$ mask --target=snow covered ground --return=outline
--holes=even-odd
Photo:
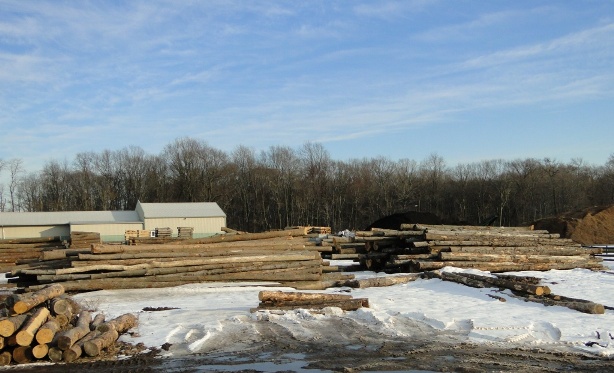
[[[367,297],[371,307],[352,312],[330,309],[322,314],[314,314],[304,311],[275,312],[263,311],[251,313],[250,309],[258,305],[258,291],[272,287],[251,283],[201,284],[159,289],[98,291],[76,295],[75,299],[112,317],[129,312],[139,315],[138,336],[123,335],[122,339],[132,343],[142,342],[149,347],[159,347],[167,342],[173,345],[167,355],[178,355],[194,352],[205,352],[221,348],[220,343],[224,343],[228,349],[239,348],[256,337],[253,325],[265,321],[283,328],[300,340],[328,338],[332,320],[350,321],[372,333],[377,333],[384,340],[387,336],[410,337],[415,334],[441,336],[449,335],[456,340],[507,347],[529,346],[543,349],[572,350],[603,356],[614,357],[614,311],[608,309],[604,315],[591,315],[558,306],[549,307],[512,297],[509,291],[500,292],[496,289],[478,289],[436,279],[426,280],[420,279],[414,282],[387,287],[360,289],[332,288],[325,291],[331,293],[347,291],[355,297]],[[614,306],[614,262],[608,262],[612,273],[588,271],[583,269],[516,273],[543,278],[542,283],[549,286],[554,294],[590,300],[610,307]],[[171,310],[150,312],[141,311],[146,307],[177,307]],[[360,272],[355,275],[360,278],[384,275],[371,272]],[[490,298],[487,294],[502,296],[506,302]],[[293,291],[289,288],[278,287],[273,289]],[[445,268],[450,271],[460,271],[454,268]]]

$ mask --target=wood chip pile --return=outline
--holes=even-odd
[[[322,289],[353,278],[352,274],[329,273],[328,267],[321,257],[320,252],[329,248],[317,245],[304,235],[304,229],[289,230],[249,234],[225,235],[193,240],[174,241],[166,244],[150,245],[119,245],[97,244],[86,250],[56,250],[49,252],[38,261],[25,268],[16,269],[7,274],[10,282],[27,291],[35,291],[51,283],[61,283],[67,291],[86,291],[106,289],[137,288],[154,288],[174,286],[191,283],[217,281],[246,281],[273,282],[301,289]]]
[[[351,242],[360,244],[360,250],[364,250],[364,254],[355,254],[362,266],[368,269],[389,272],[419,272],[451,266],[462,268],[472,268],[493,272],[522,271],[528,270],[543,271],[554,269],[570,269],[577,268],[602,269],[602,259],[594,256],[602,251],[598,248],[584,248],[569,239],[561,239],[558,234],[551,234],[543,230],[533,230],[529,227],[494,227],[403,224],[400,230],[373,229],[369,231],[359,231]]]
[[[83,356],[96,357],[116,342],[120,335],[137,325],[137,318],[132,314],[126,314],[105,323],[104,314],[97,314],[94,318],[91,312],[84,310],[69,297],[65,295],[63,285],[54,284],[32,293],[11,295],[2,303],[4,316],[0,318],[0,343],[2,347],[0,355],[0,365],[21,364],[44,360],[72,362]]]

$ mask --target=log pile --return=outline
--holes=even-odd
[[[326,266],[320,255],[320,247],[296,230],[212,237],[195,240],[184,240],[166,244],[150,245],[114,245],[96,244],[86,251],[75,252],[62,260],[42,258],[36,265],[11,271],[7,276],[11,282],[27,291],[35,291],[50,283],[61,283],[67,291],[86,291],[107,289],[167,287],[191,283],[219,281],[264,281],[278,283],[297,288],[322,289],[336,282],[350,279],[354,276],[335,273],[323,273]]]
[[[94,244],[101,243],[100,233],[96,232],[80,232],[74,231],[76,232],[71,232],[70,237],[70,249],[81,249],[90,247],[90,245]]]
[[[33,293],[13,294],[6,299],[3,305],[4,316],[0,318],[0,365],[21,364],[44,360],[71,362],[85,355],[92,357],[98,356],[104,349],[114,344],[121,334],[137,325],[137,318],[131,314],[125,314],[104,324],[104,315],[98,314],[93,320],[90,311],[84,310],[69,297],[65,295],[63,285],[53,284]]]
[[[259,296],[260,303],[257,308],[252,309],[252,312],[263,310],[287,310],[300,309],[321,310],[327,307],[337,307],[347,311],[352,311],[364,307],[369,307],[368,298],[358,298],[354,299],[351,295],[343,294],[304,293],[298,292],[266,291],[260,291]]]
[[[43,251],[57,249],[65,249],[66,247],[60,237],[39,237],[35,238],[0,239],[0,272],[6,272],[20,265],[26,265],[29,263],[37,261]]]
[[[368,269],[393,273],[398,272],[419,272],[438,269],[448,266],[463,268],[471,268],[493,272],[522,271],[529,270],[544,271],[552,269],[570,269],[577,268],[602,269],[601,259],[594,256],[602,251],[598,248],[584,248],[569,239],[561,239],[558,234],[551,234],[543,230],[534,230],[530,227],[502,227],[456,226],[403,224],[400,230],[379,229],[374,228],[370,231],[358,231],[352,242],[364,245],[365,254],[357,254],[363,267]]]

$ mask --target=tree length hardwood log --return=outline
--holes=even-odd
[[[83,346],[86,342],[98,337],[101,333],[96,330],[91,331],[85,336],[79,340],[68,349],[62,352],[62,360],[67,362],[71,362],[77,360],[83,353]]]
[[[279,302],[302,301],[324,301],[335,300],[352,299],[352,296],[347,294],[334,294],[312,293],[289,292],[277,291],[259,291],[259,300],[265,302]]]
[[[16,341],[18,345],[23,346],[29,346],[32,342],[38,330],[47,320],[50,314],[49,310],[45,307],[39,307],[25,323],[21,329],[16,336]]]
[[[7,301],[11,298],[10,305],[15,313],[21,314],[26,312],[38,305],[48,300],[58,296],[64,293],[64,287],[60,284],[53,284],[33,293],[29,293],[21,295],[14,295],[8,298]]]
[[[39,344],[32,347],[32,355],[37,359],[42,359],[48,355],[49,347],[47,344]]]
[[[497,278],[464,273],[459,273],[441,272],[441,277],[443,280],[457,282],[468,286],[480,288],[491,287],[500,287],[538,296],[550,293],[550,289],[545,286],[539,286],[522,283],[517,283],[512,281],[499,279]]]
[[[421,276],[418,274],[411,274],[407,275],[403,275],[384,277],[378,277],[362,279],[358,279],[350,280],[346,281],[345,286],[356,288],[381,287],[389,286],[406,283],[417,280]]]
[[[20,364],[30,363],[34,360],[34,356],[32,354],[32,348],[29,346],[19,346],[13,349],[13,351],[12,356],[14,361]]]

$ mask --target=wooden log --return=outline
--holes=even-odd
[[[41,359],[45,358],[48,354],[49,350],[49,346],[46,344],[39,344],[32,347],[32,355],[37,359]]]
[[[34,357],[32,354],[32,347],[28,346],[19,346],[15,348],[14,347],[12,354],[12,359],[19,364],[31,363],[30,362],[34,361]]]
[[[2,351],[0,354],[0,366],[5,366],[10,365],[10,364],[12,360],[12,353],[9,351]]]
[[[60,323],[55,319],[51,319],[41,326],[37,332],[35,336],[36,340],[39,344],[47,344],[52,342],[56,334],[61,329]]]
[[[58,296],[64,293],[64,287],[60,284],[54,284],[33,293],[12,296],[6,299],[11,299],[12,307],[13,311],[18,314],[21,314],[26,312],[40,304],[48,300]]]
[[[92,330],[92,331],[97,329],[99,325],[103,324],[105,321],[105,315],[102,313],[98,313],[94,318],[90,324],[90,330]]]
[[[476,240],[468,240],[464,239],[452,240],[433,240],[427,243],[432,246],[443,246],[447,247],[452,246],[483,246],[498,247],[502,246],[506,247],[529,246],[551,246],[560,246],[578,248],[582,248],[581,244],[576,243],[570,239],[547,239],[535,237],[524,237],[522,238],[512,237],[502,239],[500,238],[495,238]],[[599,250],[593,250],[593,248],[584,248],[589,253],[598,252]]]
[[[558,295],[550,294],[542,297],[530,295],[521,295],[522,299],[529,301],[543,304],[547,306],[560,306],[572,309],[581,312],[591,314],[605,314],[605,307],[601,304],[596,303],[589,301],[580,299],[564,297]]]
[[[367,298],[357,298],[355,299],[331,300],[314,303],[302,302],[288,302],[271,304],[265,303],[260,303],[257,309],[252,309],[252,312],[259,310],[272,309],[283,310],[302,309],[300,308],[317,310],[329,307],[337,307],[347,311],[352,311],[360,308],[369,306]]]
[[[134,314],[127,313],[98,326],[97,329],[99,332],[104,333],[112,329],[117,331],[119,333],[123,333],[130,329],[138,325],[138,320]]]
[[[83,353],[83,345],[87,342],[97,337],[101,334],[98,330],[93,330],[85,336],[78,341],[72,346],[68,350],[63,351],[62,358],[63,361],[70,362],[77,360]]]
[[[118,331],[114,328],[102,333],[98,336],[88,341],[83,344],[83,349],[87,355],[93,357],[98,356],[103,349],[113,344],[119,337]]]
[[[406,283],[413,281],[421,277],[419,274],[410,274],[406,275],[383,277],[377,277],[364,279],[352,280],[347,281],[344,285],[354,288],[383,287]]]
[[[47,320],[50,314],[49,310],[44,307],[39,307],[28,319],[24,324],[20,331],[16,334],[16,341],[18,345],[23,346],[29,346],[32,342],[38,330]]]
[[[465,252],[442,252],[438,254],[442,261],[474,261],[497,262],[531,262],[538,263],[579,261],[584,260],[589,260],[591,257],[578,255],[570,256],[548,255],[513,254],[494,253],[492,254]]]
[[[528,234],[506,233],[495,233],[491,234],[487,232],[486,233],[474,232],[470,234],[465,232],[464,233],[454,232],[439,231],[437,232],[427,232],[425,235],[425,239],[429,241],[438,240],[455,240],[459,239],[472,240],[482,240],[486,237],[490,238],[495,237],[499,238],[504,237],[512,237],[516,238],[520,237],[527,238],[533,237],[545,239],[560,238],[560,234],[549,234],[545,233],[537,234]]]
[[[600,262],[586,260],[579,262],[553,263],[526,263],[504,262],[493,263],[485,262],[459,261],[437,261],[415,260],[411,262],[410,268],[414,271],[421,271],[439,269],[448,266],[463,268],[472,268],[492,272],[532,271],[544,271],[554,269],[570,269],[579,268],[598,269],[603,268]]]
[[[441,277],[443,280],[457,282],[468,286],[480,288],[491,287],[499,287],[513,290],[524,293],[540,296],[550,293],[550,288],[543,286],[539,286],[505,280],[493,277],[482,276],[474,274],[460,273],[442,272]]]
[[[0,336],[6,337],[10,337],[12,335],[22,326],[29,316],[30,315],[24,314],[14,316],[10,317],[0,320]]]
[[[259,300],[265,302],[278,302],[301,301],[326,301],[331,300],[352,299],[352,296],[347,294],[334,294],[312,293],[284,292],[282,291],[259,291]]]
[[[56,340],[57,344],[57,347],[64,351],[71,347],[75,342],[83,337],[90,332],[90,328],[91,316],[90,312],[86,311],[81,311],[78,318],[77,323],[75,327],[68,330],[59,334]]]
[[[54,237],[41,237],[23,238],[1,239],[0,240],[0,244],[20,244],[41,243],[47,243],[57,241],[61,241],[61,237],[57,236],[52,236]]]
[[[445,250],[441,250],[441,253],[446,255],[450,258],[459,257],[470,257],[471,254],[478,255],[486,254],[497,255],[536,255],[559,256],[587,256],[592,255],[590,251],[582,248],[559,246],[520,246],[513,247],[480,246],[448,246]],[[454,260],[452,259],[444,259],[447,260]]]
[[[58,362],[62,361],[63,357],[63,350],[57,347],[50,347],[48,351],[48,355],[49,359],[53,362]]]

